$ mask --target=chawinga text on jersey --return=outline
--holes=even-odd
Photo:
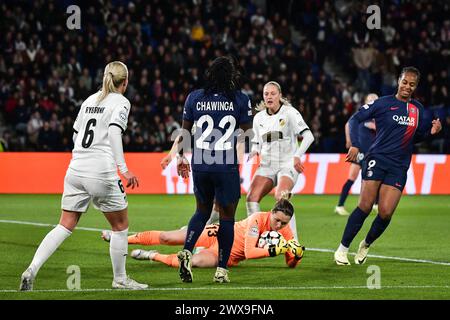
[[[234,109],[233,102],[223,101],[200,101],[196,103],[196,110],[199,111],[234,111]]]

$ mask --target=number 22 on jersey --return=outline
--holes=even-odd
[[[228,141],[232,135],[235,129],[236,125],[236,120],[233,115],[229,115],[222,118],[219,123],[218,127],[225,130],[228,123],[229,125],[224,134],[215,142],[214,146],[214,150],[219,151],[228,150],[232,149],[233,145],[231,141]],[[211,142],[204,141],[212,137],[213,130],[215,126],[213,118],[209,115],[202,115],[197,121],[196,126],[197,130],[202,129],[204,124],[206,123],[206,128],[202,132],[201,136],[196,140],[195,144],[198,149],[211,150]]]

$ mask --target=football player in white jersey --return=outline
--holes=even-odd
[[[20,291],[29,291],[33,289],[33,282],[40,268],[72,232],[76,226],[82,214],[87,211],[91,200],[96,208],[102,211],[112,227],[112,235],[110,245],[110,253],[114,275],[112,287],[119,289],[146,289],[148,285],[138,283],[127,276],[125,266],[128,249],[128,224],[127,201],[125,191],[117,172],[117,167],[127,182],[127,187],[135,188],[139,185],[137,177],[128,170],[124,159],[121,136],[127,125],[130,103],[123,95],[128,85],[128,68],[121,62],[115,61],[108,64],[104,71],[102,90],[92,95],[83,102],[74,125],[74,147],[71,161],[64,180],[64,192],[62,198],[62,211],[59,223],[55,228],[48,233],[39,246],[30,265],[21,276]]]
[[[259,201],[276,186],[275,197],[277,202],[284,193],[291,191],[295,184],[299,174],[305,169],[300,159],[314,140],[313,135],[301,115],[287,100],[283,98],[280,85],[274,81],[269,81],[263,88],[263,100],[257,107],[258,112],[255,116],[253,122],[254,137],[252,141],[252,147],[249,159],[256,155],[260,155],[260,164],[252,180],[247,197],[247,215],[260,211]],[[290,226],[294,234],[295,239],[298,240],[295,215],[290,221]],[[299,147],[297,138],[299,135],[303,138]]]

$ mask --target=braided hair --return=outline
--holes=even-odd
[[[240,89],[240,73],[236,66],[236,60],[231,57],[226,56],[222,56],[215,59],[205,73],[205,77],[206,83],[204,87],[205,93],[206,95],[214,93],[223,93],[226,97],[233,101],[235,95],[235,91]]]

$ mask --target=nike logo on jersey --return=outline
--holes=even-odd
[[[128,110],[128,109],[125,105],[124,107],[127,112]]]
[[[399,109],[399,107],[390,107],[390,110],[395,110]]]

